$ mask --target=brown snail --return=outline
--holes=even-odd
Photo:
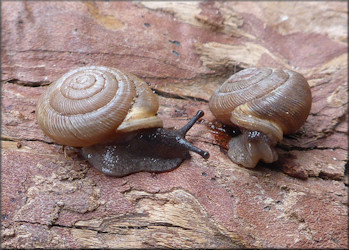
[[[233,75],[227,80],[222,85],[211,97],[209,103],[209,108],[218,120],[225,124],[239,127],[241,131],[240,135],[232,138],[229,142],[228,156],[235,162],[247,168],[254,168],[260,159],[268,164],[275,161],[279,158],[273,146],[283,139],[283,134],[295,133],[305,122],[309,114],[311,106],[312,100],[310,88],[305,78],[299,73],[289,70],[284,70],[268,68],[250,68],[241,71]]]
[[[106,174],[120,177],[133,173],[142,171],[157,172],[168,171],[179,166],[183,160],[190,158],[189,150],[195,152],[207,160],[209,153],[196,147],[184,139],[186,133],[204,113],[200,111],[182,128],[178,130],[164,129],[162,120],[156,115],[159,107],[158,98],[144,81],[131,74],[122,72],[116,69],[99,66],[87,66],[70,71],[54,82],[40,98],[37,105],[37,118],[39,125],[44,132],[60,144],[77,147],[82,147],[82,155],[96,168]]]

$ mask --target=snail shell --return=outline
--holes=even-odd
[[[88,66],[73,70],[64,75],[50,86],[46,93],[40,97],[37,107],[37,118],[39,125],[45,133],[59,143],[65,145],[77,147],[81,147],[96,144],[110,139],[114,139],[122,134],[117,132],[130,132],[141,128],[162,127],[162,120],[156,115],[159,106],[158,99],[153,93],[146,83],[131,74],[124,73],[118,70],[101,66]]]
[[[277,160],[277,155],[273,146],[283,138],[283,134],[295,133],[305,122],[309,114],[312,100],[310,88],[305,78],[300,73],[285,69],[284,70],[268,68],[250,68],[241,71],[233,75],[218,88],[210,99],[209,106],[211,111],[217,119],[226,124],[240,127],[242,131],[242,135],[234,138],[229,142],[229,150],[228,154],[233,161],[249,168],[255,167],[259,159],[269,163]]]
[[[70,71],[52,84],[40,98],[37,105],[37,118],[39,125],[46,134],[60,144],[77,147],[82,147],[81,153],[94,167],[106,174],[120,177],[133,173],[142,171],[159,172],[172,170],[180,165],[183,160],[190,158],[189,150],[195,152],[207,159],[209,154],[186,141],[185,136],[188,131],[204,113],[200,111],[182,128],[178,130],[164,129],[162,120],[157,116],[159,105],[158,99],[146,83],[135,76],[116,69],[99,66],[87,66]]]

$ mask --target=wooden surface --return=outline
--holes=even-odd
[[[348,179],[345,173],[348,146],[347,61],[347,6],[345,2],[102,2],[17,2],[2,2],[2,162],[1,189],[2,247],[57,247],[61,248],[106,247],[116,248],[127,247],[172,247],[229,248],[234,247],[347,248]],[[207,161],[195,155],[173,171],[159,174],[140,173],[121,178],[107,177],[90,166],[78,156],[75,148],[67,148],[65,152],[39,129],[35,116],[35,106],[38,98],[45,90],[47,85],[69,70],[83,65],[101,65],[113,67],[132,73],[147,81],[160,97],[159,116],[164,119],[164,127],[180,127],[201,108],[206,115],[189,133],[187,139],[211,153]],[[273,164],[259,164],[256,169],[244,169],[231,162],[226,154],[228,139],[208,109],[208,100],[212,93],[230,74],[252,66],[289,68],[303,74],[308,80],[313,94],[313,105],[307,122],[296,134],[287,136],[277,147],[280,160]]]

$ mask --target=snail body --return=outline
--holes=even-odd
[[[289,70],[283,70],[268,68],[250,68],[241,71],[233,75],[221,85],[210,98],[209,106],[211,111],[219,121],[228,125],[239,127],[241,131],[240,135],[231,139],[229,143],[228,155],[235,162],[248,168],[254,168],[259,160],[269,163],[276,161],[278,157],[274,147],[283,138],[283,134],[295,133],[305,122],[309,114],[312,100],[310,88],[305,78],[299,73]]]
[[[208,159],[209,154],[186,141],[185,134],[203,114],[201,110],[186,126],[178,130],[164,129],[162,120],[157,116],[159,105],[158,99],[146,83],[135,76],[116,69],[100,66],[88,66],[73,70],[67,73],[51,85],[38,101],[36,114],[39,126],[47,135],[60,144],[82,148],[82,155],[96,168],[108,175],[118,176],[118,177],[141,171],[159,172],[171,170],[179,166],[182,161],[190,158],[189,151],[193,151]]]

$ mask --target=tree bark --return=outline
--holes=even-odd
[[[2,2],[2,175],[1,180],[2,248],[34,248],[39,247],[78,248],[91,247],[130,248],[168,247],[177,248],[230,248],[234,247],[309,248],[348,248],[347,234],[348,179],[345,170],[348,146],[347,51],[347,6],[345,2],[113,2],[18,2]],[[173,171],[157,174],[142,172],[121,178],[107,177],[79,157],[76,149],[59,145],[43,134],[36,121],[35,108],[38,98],[51,82],[72,69],[87,65],[102,65],[116,68],[134,74],[148,82],[160,99],[159,115],[164,121],[164,127],[181,127],[201,108],[206,114],[190,131],[187,139],[210,153],[211,157],[205,160],[194,154]],[[228,137],[208,109],[208,101],[213,92],[232,74],[242,69],[255,66],[286,68],[304,74],[311,87],[313,102],[311,112],[305,124],[296,134],[287,136],[277,145],[280,160],[272,164],[260,164],[254,169],[245,169],[231,162],[226,154]]]

